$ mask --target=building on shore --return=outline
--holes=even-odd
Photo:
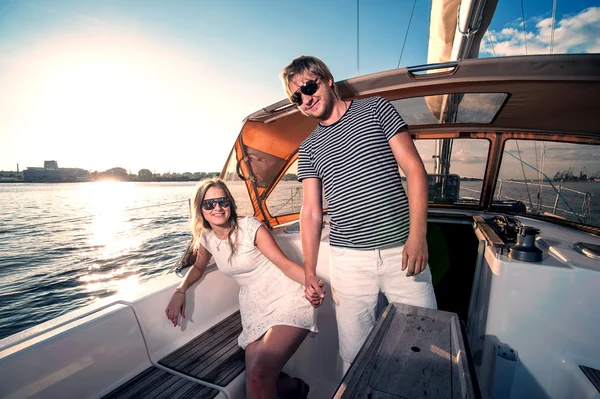
[[[1,172],[0,170],[0,183],[8,183],[23,182],[22,174],[19,174],[15,175],[15,174],[11,172],[7,175],[6,172]]]
[[[27,167],[23,172],[23,182],[44,182],[48,183],[65,182],[84,182],[88,181],[89,172],[86,170],[78,168],[59,168],[57,161],[44,161],[44,167]]]

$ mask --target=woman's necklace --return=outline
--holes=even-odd
[[[216,239],[217,239],[217,243],[216,245],[217,251],[220,251],[220,247],[221,243],[225,240],[226,237],[222,239],[213,231]]]

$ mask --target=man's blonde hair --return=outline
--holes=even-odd
[[[289,88],[291,80],[295,75],[307,73],[320,77],[327,84],[331,81],[331,87],[335,92],[335,85],[333,76],[326,64],[318,58],[311,56],[306,56],[302,55],[295,58],[282,70],[280,76],[286,93],[289,99],[294,92]]]

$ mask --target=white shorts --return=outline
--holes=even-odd
[[[346,362],[351,363],[354,359],[375,323],[375,314],[379,291],[386,295],[388,302],[396,302],[428,308],[437,309],[437,305],[431,278],[431,273],[429,267],[417,276],[406,277],[406,270],[402,271],[402,255],[404,246],[400,245],[391,248],[367,250],[357,250],[339,247],[331,247],[330,256],[330,275],[332,291],[336,304],[336,314],[339,338],[340,357]]]

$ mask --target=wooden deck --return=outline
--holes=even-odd
[[[159,364],[181,373],[218,386],[226,386],[244,370],[244,352],[237,344],[237,339],[242,330],[240,313],[236,312],[232,315],[173,353],[160,360]]]
[[[218,390],[193,382],[166,372],[155,367],[151,367],[146,370],[134,378],[102,398],[107,399],[147,398],[152,399],[156,398],[199,399],[213,399],[219,392]]]
[[[460,321],[456,314],[395,303],[388,305],[348,371],[334,397],[336,399],[364,398],[381,399],[406,398],[481,398]]]
[[[167,368],[204,382],[224,387],[236,378],[244,369],[244,352],[237,344],[237,339],[242,330],[240,313],[236,312],[187,344],[162,359],[157,363]],[[107,395],[104,398],[182,398],[212,399],[220,392],[216,389],[210,388],[200,383],[193,382],[155,367],[151,367]]]

